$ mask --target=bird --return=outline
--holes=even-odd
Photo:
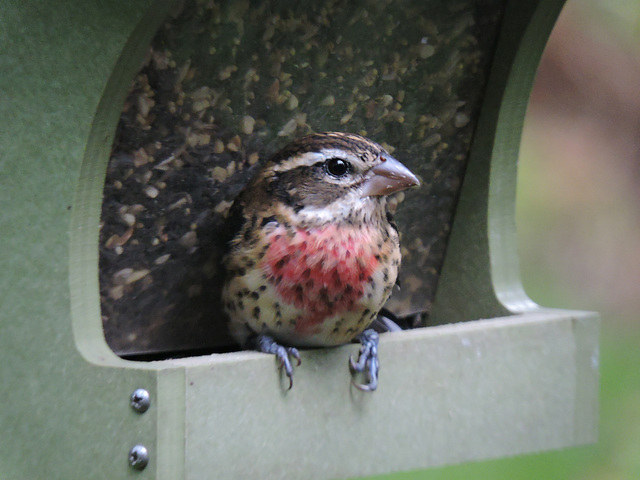
[[[388,195],[420,184],[417,177],[376,142],[354,133],[326,132],[306,135],[293,141],[263,163],[233,203],[229,215],[231,233],[223,263],[226,277],[222,289],[222,304],[228,318],[230,333],[241,346],[274,355],[289,380],[289,390],[293,385],[293,362],[302,363],[298,348],[332,347],[358,340],[361,344],[358,360],[349,359],[353,385],[364,391],[374,391],[378,384],[378,333],[371,326],[391,294],[397,279],[401,258],[398,228],[386,207]],[[364,384],[355,380],[357,376],[366,378]]]

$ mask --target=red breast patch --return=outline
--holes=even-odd
[[[361,308],[358,304],[363,295],[366,284],[371,281],[371,276],[379,263],[372,249],[370,231],[360,231],[350,228],[339,228],[329,226],[322,229],[307,231],[299,229],[287,232],[284,227],[280,227],[272,232],[268,239],[270,243],[261,267],[283,301],[307,312],[297,323],[296,330],[304,332],[312,329],[326,318],[344,312],[357,310]]]

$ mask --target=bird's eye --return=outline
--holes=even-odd
[[[332,175],[338,177],[344,176],[351,171],[351,164],[347,161],[343,159],[339,158],[329,158],[325,163],[325,167],[327,172]]]

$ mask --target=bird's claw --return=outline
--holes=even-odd
[[[264,353],[274,354],[289,380],[289,391],[293,385],[293,368],[291,364],[290,357],[293,357],[297,362],[298,367],[301,363],[301,358],[298,350],[293,347],[285,347],[279,344],[271,337],[267,335],[259,335],[257,339],[257,349]]]
[[[289,380],[289,391],[293,385],[293,369],[291,364],[290,357],[293,357],[297,362],[298,367],[301,363],[301,359],[299,353],[297,349],[293,347],[287,347],[279,346],[275,354],[277,359],[280,364],[280,368],[283,368],[285,373]]]
[[[352,376],[352,384],[361,391],[372,391],[376,390],[378,382],[379,363],[378,356],[378,349],[379,335],[374,329],[368,329],[357,337],[360,341],[361,345],[357,361],[356,362],[351,355],[349,359],[349,365]],[[355,376],[359,373],[364,373],[367,383],[359,383],[355,381]]]

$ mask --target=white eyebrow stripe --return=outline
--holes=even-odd
[[[360,159],[342,149],[332,148],[324,148],[317,152],[308,152],[293,157],[281,162],[274,166],[272,170],[276,172],[286,171],[299,166],[311,166],[319,162],[335,157],[343,158],[350,161],[356,162]]]
[[[289,159],[282,161],[272,167],[273,171],[277,172],[289,170],[294,167],[303,166],[310,166],[323,161],[327,158],[320,152],[306,152],[306,153],[292,157]]]

